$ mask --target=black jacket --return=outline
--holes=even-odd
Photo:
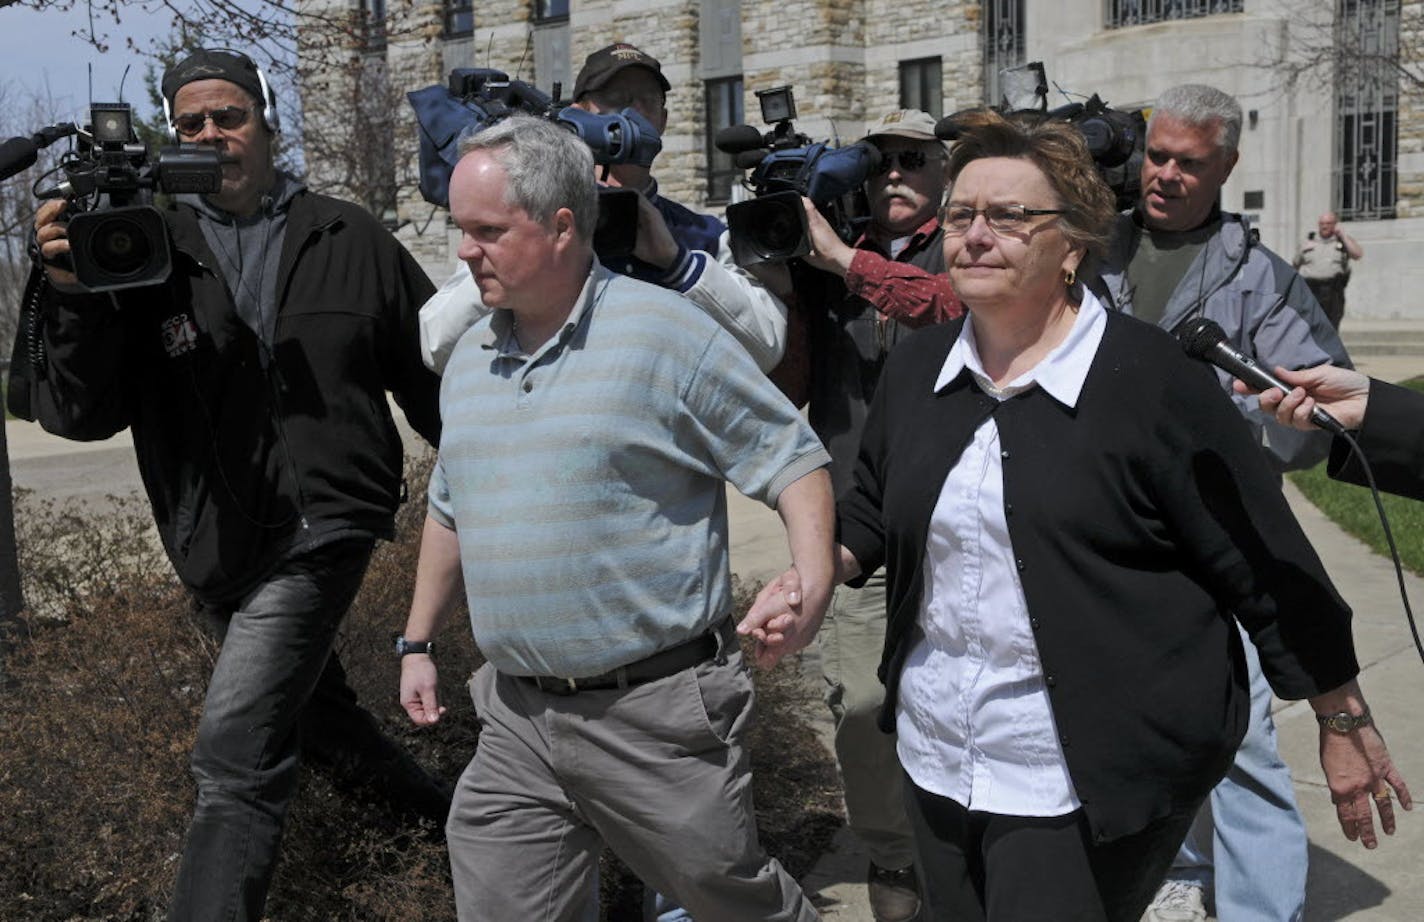
[[[411,423],[432,444],[439,443],[438,378],[422,366],[416,312],[434,288],[416,262],[371,216],[356,206],[304,191],[291,201],[278,281],[278,317],[271,352],[240,318],[191,207],[180,205],[165,213],[173,247],[173,274],[160,285],[100,295],[59,293],[37,267],[29,281],[11,372],[10,410],[65,438],[98,440],[131,428],[140,471],[163,544],[183,582],[204,599],[223,600],[248,590],[286,556],[344,537],[389,537],[401,492],[403,450],[385,395],[392,390]]]
[[[1339,686],[1357,673],[1349,613],[1290,512],[1272,472],[1209,367],[1188,358],[1169,334],[1129,317],[1109,312],[1104,338],[1089,370],[1076,408],[1065,407],[1038,387],[1001,402],[981,392],[967,370],[937,394],[932,385],[964,320],[915,332],[891,357],[871,409],[853,487],[838,503],[840,541],[855,555],[865,573],[887,566],[889,625],[880,673],[888,688],[881,727],[893,729],[899,673],[915,635],[924,578],[922,570],[929,521],[944,479],[982,421],[992,413],[1000,431],[1006,519],[1068,769],[1096,839],[1117,839],[1205,796],[1229,765],[1247,724],[1249,699],[1242,647],[1230,613],[1235,613],[1258,647],[1267,679],[1282,697],[1303,698]]]
[[[1366,412],[1360,430],[1355,436],[1370,465],[1380,490],[1424,501],[1424,394],[1372,378]],[[1334,439],[1328,470],[1331,477],[1347,482],[1362,485],[1368,484],[1363,469],[1342,438]]]

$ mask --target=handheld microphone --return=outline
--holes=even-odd
[[[1188,355],[1208,362],[1241,380],[1257,391],[1277,388],[1287,394],[1294,390],[1292,386],[1283,382],[1226,342],[1226,334],[1219,324],[1202,317],[1193,317],[1179,325],[1174,332]],[[1312,409],[1311,421],[1318,427],[1337,435],[1344,435],[1346,431],[1343,425],[1327,412],[1318,406]]]
[[[761,132],[749,125],[743,124],[737,124],[722,128],[714,135],[714,146],[725,153],[734,154],[765,147],[766,143]]]

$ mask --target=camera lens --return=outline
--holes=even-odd
[[[780,253],[794,250],[802,234],[802,223],[800,218],[805,212],[800,212],[798,200],[796,212],[785,206],[766,209],[760,217],[763,222],[757,230],[756,234],[758,247],[769,253]]]
[[[120,277],[131,275],[147,266],[153,254],[152,246],[142,225],[124,215],[110,217],[93,235],[90,255],[95,266],[105,273]]]

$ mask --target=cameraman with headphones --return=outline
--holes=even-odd
[[[359,707],[332,648],[338,628],[361,583],[376,539],[390,538],[402,490],[403,449],[386,397],[392,391],[413,427],[433,446],[439,439],[438,379],[421,364],[416,313],[433,289],[414,259],[364,209],[314,193],[273,165],[276,101],[260,69],[243,53],[199,49],[164,74],[161,88],[174,140],[214,147],[223,157],[221,189],[212,195],[183,195],[163,214],[173,251],[171,275],[159,284],[96,295],[76,284],[62,202],[46,202],[36,216],[37,264],[29,279],[11,379],[10,409],[67,439],[100,440],[129,427],[158,532],[179,577],[221,641],[192,755],[197,798],[168,918],[185,922],[261,918],[297,773],[299,743],[349,778],[359,778],[414,812],[443,824],[449,796]]]
[[[681,293],[719,322],[746,349],[764,372],[776,367],[785,348],[787,311],[785,305],[732,260],[726,225],[712,215],[697,213],[660,195],[650,168],[627,163],[599,168],[600,183],[638,191],[639,212],[636,244],[631,257],[607,261],[609,269]],[[666,94],[671,88],[656,59],[629,43],[615,43],[589,54],[575,79],[573,106],[604,115],[633,107],[662,135],[667,126]],[[460,335],[487,312],[467,267],[461,264],[421,312],[421,337],[427,364],[440,372]]]

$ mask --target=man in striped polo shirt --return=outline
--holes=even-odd
[[[445,429],[431,488],[414,598],[403,641],[401,701],[416,724],[434,723],[441,713],[428,643],[465,586],[475,639],[488,660],[470,684],[482,731],[476,755],[461,779],[446,829],[461,920],[578,919],[595,884],[598,853],[606,843],[646,882],[677,901],[699,920],[812,920],[818,916],[799,886],[758,844],[743,739],[754,697],[736,633],[752,637],[757,660],[768,665],[811,640],[830,598],[832,504],[826,452],[798,414],[727,331],[674,293],[609,271],[594,259],[591,243],[597,208],[591,154],[572,134],[541,120],[517,116],[466,139],[451,185],[452,216],[462,231],[461,254],[492,313],[460,339],[446,367],[440,396]],[[728,482],[779,510],[804,588],[799,610],[767,623],[732,625],[725,491]]]

